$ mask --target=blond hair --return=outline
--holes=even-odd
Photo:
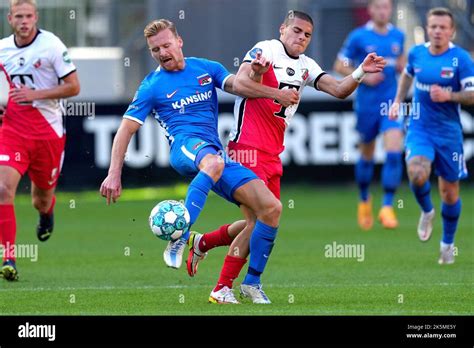
[[[12,12],[12,8],[15,6],[23,5],[24,4],[28,4],[34,6],[35,10],[37,9],[37,4],[36,0],[10,0],[10,7],[9,11],[10,15]]]
[[[174,23],[166,19],[158,19],[160,20],[155,20],[151,22],[146,26],[144,30],[144,34],[145,38],[148,38],[156,35],[160,32],[164,30],[168,29],[173,33],[175,37],[179,37],[176,27]]]

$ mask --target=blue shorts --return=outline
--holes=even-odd
[[[208,150],[211,148],[224,159],[225,167],[221,177],[212,188],[214,192],[228,201],[235,204],[240,205],[233,197],[234,192],[240,187],[250,181],[259,178],[251,170],[234,161],[218,146],[214,144],[198,138],[176,138],[171,146],[170,157],[170,165],[180,174],[188,178],[194,178],[199,172],[198,166],[201,159],[200,152],[202,149]]]
[[[408,130],[405,143],[406,151],[406,163],[415,156],[422,156],[427,158],[433,163],[436,175],[440,176],[448,182],[454,182],[466,178],[468,175],[466,164],[463,152],[463,138],[454,141],[436,137],[425,132]]]
[[[370,143],[380,134],[390,129],[403,129],[403,123],[402,119],[398,120],[390,120],[387,115],[381,115],[381,111],[374,112],[372,109],[370,112],[366,110],[361,110],[356,112],[357,118],[356,129],[359,133],[361,143]]]

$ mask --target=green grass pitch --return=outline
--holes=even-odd
[[[38,259],[35,263],[26,258],[18,259],[20,281],[11,283],[0,278],[0,315],[287,315],[449,315],[473,313],[473,266],[474,186],[465,183],[462,188],[463,208],[456,239],[458,254],[455,265],[441,266],[437,264],[441,226],[438,191],[432,190],[437,213],[433,235],[429,242],[421,243],[415,234],[419,211],[411,192],[404,186],[397,198],[400,227],[396,230],[384,230],[377,222],[370,232],[362,232],[356,225],[357,192],[355,186],[285,186],[282,195],[284,211],[276,244],[263,278],[264,287],[273,304],[268,306],[258,306],[244,301],[242,305],[226,306],[209,304],[207,300],[219,274],[226,248],[213,249],[193,279],[188,276],[184,265],[177,271],[164,266],[162,255],[166,243],[153,236],[148,227],[148,215],[152,207],[161,199],[179,199],[184,197],[186,187],[182,185],[156,189],[126,190],[118,204],[108,207],[97,192],[75,193],[59,193],[56,211],[56,227],[52,238],[46,243],[38,243],[34,232],[38,213],[31,207],[28,195],[17,197],[18,244],[38,244]],[[194,229],[204,232],[240,218],[240,211],[212,193]],[[335,243],[364,245],[364,261],[354,258],[330,258],[325,256],[326,246]],[[374,189],[374,203],[380,202],[381,192]],[[235,285],[240,284],[245,268]]]

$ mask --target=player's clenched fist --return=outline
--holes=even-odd
[[[100,188],[100,192],[102,196],[106,198],[107,205],[110,205],[111,200],[114,204],[121,195],[122,189],[120,172],[119,174],[114,173],[110,173],[103,182]]]
[[[381,72],[384,68],[386,64],[386,60],[381,56],[378,56],[375,52],[368,54],[362,63],[362,68],[365,73],[376,73]]]
[[[430,91],[430,97],[433,102],[439,102],[437,103],[447,102],[451,100],[451,93],[448,91],[442,88],[438,85],[432,85]]]
[[[283,107],[287,107],[291,105],[294,105],[299,103],[300,95],[297,90],[288,88],[286,89],[278,90],[276,99]]]

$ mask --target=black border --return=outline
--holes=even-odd
[[[474,321],[472,316],[365,316],[361,317],[351,316],[27,316],[0,316],[0,347],[7,348],[15,345],[28,346],[63,346],[69,344],[88,347],[92,344],[116,346],[122,344],[134,347],[149,343],[158,346],[165,345],[172,347],[182,344],[195,346],[201,344],[208,346],[214,344],[224,347],[241,342],[241,348],[251,344],[278,346],[282,345],[294,347],[311,346],[318,344],[334,345],[341,344],[352,347],[356,344],[365,346],[370,345],[407,345],[432,347],[441,346],[457,347],[466,346],[472,347],[474,340],[472,332]],[[26,323],[39,325],[52,324],[56,325],[56,340],[50,343],[46,338],[18,338],[18,327]],[[409,339],[406,334],[417,333],[455,333],[457,338],[429,339]],[[408,329],[408,325],[432,325],[456,325],[454,329],[420,330]],[[225,312],[224,304],[221,312]]]

